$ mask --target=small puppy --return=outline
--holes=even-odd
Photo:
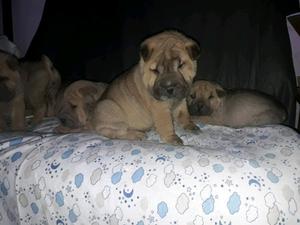
[[[24,95],[24,91],[21,77],[19,71],[19,63],[16,57],[4,52],[0,51],[0,132],[6,130],[10,129],[15,131],[20,130],[24,130],[25,126],[25,112]]]
[[[25,115],[28,115],[32,112],[34,116],[33,120],[33,124],[36,124],[42,120],[44,116],[50,116],[54,114],[53,109],[55,102],[55,98],[60,85],[60,76],[59,74],[50,61],[47,56],[43,55],[40,61],[36,62],[28,62],[20,63],[14,56],[0,51],[0,122],[0,130],[21,130],[25,130]],[[10,121],[12,125],[8,125]]]
[[[107,86],[107,84],[99,82],[93,82],[85,80],[80,80],[70,84],[66,89],[61,91],[61,93],[58,98],[57,103],[56,110],[56,114],[62,124],[56,128],[56,131],[60,133],[74,132],[78,132],[87,129],[86,125],[90,119],[91,112],[92,112],[98,99],[99,99],[105,90]]]
[[[33,62],[26,61],[20,64],[20,73],[22,78],[24,89],[25,99],[27,114],[33,113],[33,119],[32,124],[35,125],[40,122],[46,116],[54,116],[54,109],[56,96],[58,92],[61,82],[61,78],[59,73],[53,65],[49,58],[45,55],[42,55],[41,60]]]
[[[180,33],[175,31],[165,31],[147,39],[140,45],[140,59],[139,63],[112,82],[98,102],[91,120],[90,125],[91,129],[102,135],[110,138],[127,139],[142,139],[146,131],[154,127],[164,142],[172,144],[182,144],[182,140],[177,136],[174,130],[173,121],[178,122],[184,129],[191,130],[197,130],[199,129],[190,119],[187,109],[185,96],[186,97],[196,72],[196,61],[199,55],[199,47],[196,42]]]
[[[189,97],[187,97],[188,110],[192,117],[193,121],[200,121],[204,123],[210,124],[227,126],[236,128],[248,126],[253,126],[282,123],[286,120],[287,116],[286,110],[282,104],[278,102],[269,95],[254,91],[248,90],[224,90],[219,84],[202,80],[200,81],[195,81],[191,89]]]

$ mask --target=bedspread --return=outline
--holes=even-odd
[[[31,224],[42,225],[51,224],[132,225],[217,225],[300,225],[300,135],[288,127],[278,125],[238,129],[198,124],[203,131],[199,134],[187,133],[179,129],[177,133],[184,141],[185,146],[174,146],[160,143],[158,135],[150,131],[145,141],[113,140],[89,133],[77,133],[61,135],[52,133],[51,129],[58,123],[54,118],[45,122],[34,130],[25,134],[9,133],[0,135],[0,225]]]

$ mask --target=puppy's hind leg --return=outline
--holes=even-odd
[[[98,125],[97,124],[96,132],[101,135],[114,139],[118,139],[137,140],[141,140],[144,138],[145,134],[145,132],[136,130],[134,129],[130,129],[126,123],[125,123],[119,122],[121,123],[106,124],[108,123],[102,123]]]
[[[94,112],[93,118],[91,122],[92,129],[96,131],[98,134],[114,139],[140,140],[144,138],[146,132],[131,128],[127,122],[126,114],[122,110],[117,104],[110,100],[105,100],[98,102]]]

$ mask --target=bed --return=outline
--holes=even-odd
[[[22,133],[1,133],[0,138],[0,224],[7,225],[25,224],[38,225],[52,224],[131,225],[184,225],[238,225],[242,224],[261,225],[296,225],[300,223],[300,135],[287,126],[277,125],[237,129],[202,124],[198,124],[202,131],[198,136],[178,129],[177,133],[184,141],[184,146],[173,146],[161,143],[157,134],[150,130],[145,141],[112,140],[92,133],[78,133],[59,135],[52,132],[59,122],[56,118],[49,118],[30,132]]]

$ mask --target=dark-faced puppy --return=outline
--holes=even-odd
[[[194,83],[191,89],[189,97],[187,97],[187,102],[190,115],[191,114],[193,121],[199,121],[210,124],[220,125],[238,128],[239,127],[283,123],[287,116],[286,110],[283,105],[270,96],[256,91],[248,90],[225,90],[217,83],[202,80],[194,82]]]
[[[25,121],[25,115],[24,92],[23,86],[19,70],[19,63],[16,57],[6,53],[0,51],[0,131],[9,130],[24,130],[25,126],[24,119]]]
[[[61,120],[61,125],[55,129],[56,131],[61,133],[82,131],[87,129],[86,125],[90,119],[90,115],[94,109],[96,103],[106,89],[107,84],[99,82],[94,82],[83,80],[79,80],[69,85],[64,91],[62,95],[58,100],[57,110],[56,115]]]
[[[140,45],[140,59],[139,63],[112,82],[97,104],[95,111],[90,124],[91,128],[100,134],[110,138],[127,139],[142,139],[146,131],[154,127],[163,141],[172,144],[182,144],[182,140],[177,136],[174,130],[173,122],[176,122],[186,129],[191,130],[197,130],[198,128],[190,119],[187,109],[185,96],[189,93],[189,89],[196,72],[196,61],[199,55],[199,47],[196,42],[182,34],[175,31],[165,31],[147,39]]]

